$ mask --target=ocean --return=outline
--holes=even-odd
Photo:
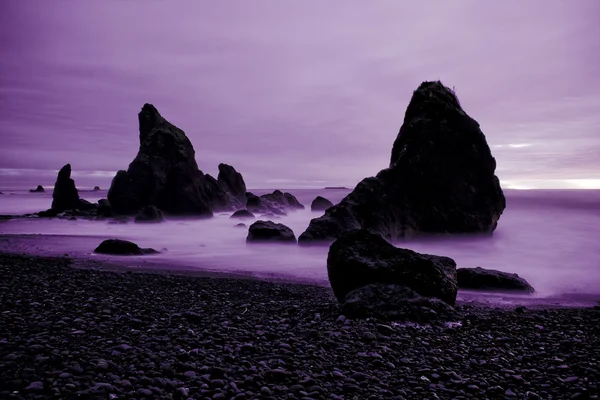
[[[394,243],[398,246],[424,253],[448,256],[454,259],[460,267],[482,267],[517,273],[536,287],[536,299],[552,301],[553,304],[596,301],[600,296],[600,190],[505,190],[507,206],[493,237],[465,237],[420,239]],[[248,274],[264,278],[276,278],[327,285],[326,259],[328,247],[306,247],[283,245],[245,245],[247,230],[233,226],[241,221],[229,219],[229,213],[219,213],[209,220],[188,219],[170,219],[163,223],[154,225],[126,224],[113,224],[103,221],[44,219],[16,219],[0,222],[0,234],[3,238],[0,248],[37,254],[58,255],[68,254],[74,257],[90,257],[101,260],[109,258],[92,254],[95,247],[105,238],[119,238],[131,240],[143,247],[151,247],[161,251],[159,255],[143,258],[134,257],[120,260],[131,264],[132,269],[142,266],[179,270],[202,270]],[[288,226],[299,236],[309,224],[310,219],[322,214],[310,211],[310,202],[319,194],[337,203],[350,192],[345,189],[287,189],[308,207],[304,210],[293,212],[276,220]],[[22,214],[50,208],[51,190],[41,194],[24,191],[2,190],[0,197],[0,214]],[[94,202],[106,196],[106,192],[81,191],[80,196]],[[17,241],[6,241],[6,235],[19,235]],[[258,195],[272,190],[252,190]]]

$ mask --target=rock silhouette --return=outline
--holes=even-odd
[[[183,131],[162,117],[156,108],[150,104],[145,104],[139,114],[140,147],[137,155],[126,171],[120,170],[112,181],[107,197],[116,214],[131,214],[143,207],[153,205],[168,214],[183,215],[212,216],[213,211],[228,210],[234,206],[230,202],[230,196],[217,180],[199,170],[195,158],[195,151],[190,141]]]
[[[237,204],[244,207],[246,203],[246,185],[244,180],[242,174],[236,171],[235,168],[229,165],[221,163],[218,166],[219,173],[216,180],[219,182],[226,192],[230,194],[233,199],[232,203]]]
[[[285,193],[279,190],[276,190],[271,193],[264,194],[260,196],[257,196],[250,192],[246,192],[246,207],[249,211],[264,213],[271,213],[275,215],[286,215],[286,211],[293,210],[304,209],[304,205],[299,202],[295,196],[290,193],[286,192]]]
[[[327,260],[327,267],[328,275],[334,294],[340,303],[344,303],[349,293],[362,287],[373,284],[395,285],[409,288],[420,296],[437,298],[450,305],[454,305],[458,288],[456,274],[456,263],[448,257],[420,254],[410,250],[397,248],[378,235],[369,232],[365,230],[353,230],[345,234],[334,242],[330,247]]]
[[[40,185],[39,185],[35,188],[37,189],[30,189],[29,192],[32,193],[44,193],[45,191],[45,189]]]
[[[333,206],[333,203],[327,199],[321,196],[317,196],[313,201],[311,204],[311,211],[324,211],[328,208]]]
[[[146,206],[141,209],[134,219],[134,222],[139,223],[158,223],[163,221],[164,219],[162,211],[155,206]]]
[[[331,242],[348,230],[363,228],[392,240],[430,234],[439,235],[470,233],[492,234],[505,207],[505,198],[495,173],[496,163],[478,122],[465,113],[453,91],[438,81],[422,83],[414,93],[406,111],[403,123],[392,148],[390,166],[377,174],[360,182],[353,191],[338,204],[328,209],[323,216],[312,220],[308,228],[299,238],[300,243],[321,242]]]
[[[51,209],[59,212],[61,211],[78,209],[80,205],[80,199],[73,179],[71,179],[71,164],[67,164],[62,167],[58,173],[57,179],[53,191],[53,199]]]
[[[255,218],[254,214],[248,210],[242,209],[234,212],[230,217],[231,218],[244,219],[251,219]]]
[[[296,243],[296,239],[292,230],[288,227],[282,224],[275,223],[271,221],[267,221],[259,220],[250,225],[247,238],[247,242],[271,242],[292,243]]]
[[[99,186],[94,186],[93,191],[100,191],[101,190]]]
[[[107,239],[102,242],[93,252],[100,254],[117,255],[137,255],[154,254],[159,252],[151,248],[141,248],[136,244],[130,241],[118,239]]]

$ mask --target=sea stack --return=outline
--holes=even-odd
[[[360,182],[353,191],[338,204],[328,209],[323,216],[312,220],[308,228],[299,238],[299,243],[331,242],[351,229],[365,229],[389,240],[403,239],[420,235],[479,234],[492,234],[505,207],[505,198],[495,173],[496,163],[478,123],[463,110],[454,92],[438,81],[422,83],[414,93],[406,111],[403,123],[393,145],[389,167],[381,171],[374,177],[367,178]]]
[[[79,208],[80,204],[80,199],[73,179],[71,179],[71,164],[67,164],[62,167],[58,173],[57,179],[53,191],[53,199],[51,209],[59,212],[67,210],[73,210]]]
[[[235,205],[229,203],[229,195],[216,179],[200,171],[195,159],[195,152],[191,142],[183,131],[166,120],[152,104],[145,104],[138,116],[139,122],[140,147],[137,155],[126,170],[119,171],[112,182],[108,194],[108,199],[116,214],[133,214],[143,207],[152,205],[168,214],[181,215],[212,216],[213,211],[233,209]]]

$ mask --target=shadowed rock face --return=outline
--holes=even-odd
[[[246,185],[241,173],[237,172],[232,166],[221,163],[218,167],[219,173],[217,177],[217,180],[223,187],[237,202],[240,206],[244,206],[246,203]]]
[[[313,201],[311,204],[311,211],[324,211],[328,208],[333,206],[333,203],[327,199],[321,196],[317,196]]]
[[[73,179],[71,179],[71,168],[70,164],[67,164],[62,167],[58,174],[53,193],[53,199],[51,207],[52,210],[59,211],[69,210],[78,208],[80,204],[80,199]]]
[[[324,216],[312,220],[308,228],[298,239],[303,243],[323,241],[330,242],[348,230],[363,228],[392,240],[428,234],[492,233],[505,207],[505,199],[495,172],[496,164],[479,124],[463,111],[454,93],[440,82],[423,82],[414,93],[406,112],[403,124],[393,145],[389,168],[382,170],[374,177],[367,178],[360,182],[352,192],[337,205],[328,209]]]
[[[339,302],[343,304],[348,294],[357,289],[372,284],[390,284],[409,288],[421,296],[437,298],[451,305],[455,303],[458,288],[456,274],[456,263],[448,257],[420,254],[410,250],[397,248],[378,235],[369,232],[365,230],[354,230],[345,234],[334,242],[330,247],[327,260],[327,267],[329,280],[334,293]]]
[[[199,171],[196,161],[194,148],[184,132],[163,118],[154,106],[146,103],[139,114],[140,145],[139,152],[126,171],[119,171],[113,180],[107,197],[116,213],[130,214],[145,206],[154,205],[168,214],[184,215],[211,216],[213,211],[231,208],[230,197],[216,179]]]

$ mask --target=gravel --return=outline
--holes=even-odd
[[[330,288],[277,283],[248,279],[230,279],[72,268],[70,260],[0,254],[0,399],[84,398],[89,399],[336,399],[597,399],[600,391],[600,312],[599,308],[514,309],[458,304],[456,324],[398,324],[370,319],[354,320],[341,316]]]

